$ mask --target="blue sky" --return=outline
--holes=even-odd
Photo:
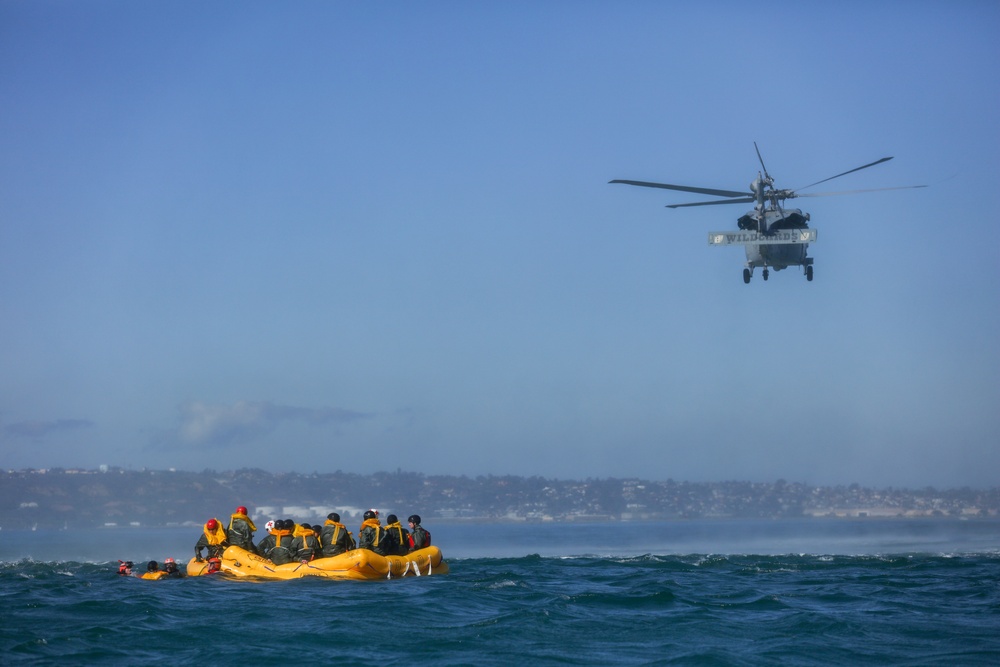
[[[432,474],[771,481],[888,486],[995,486],[1000,465],[1000,252],[991,212],[1000,181],[1000,6],[993,2],[778,3],[765,9],[737,1],[695,6],[656,2],[370,3],[3,2],[0,13],[0,467],[110,466],[372,472],[399,468]],[[817,188],[822,191],[927,184],[927,188],[795,201],[819,231],[812,284],[793,268],[742,284],[743,250],[707,246],[707,231],[732,229],[746,205],[669,210],[665,204],[697,200],[697,195],[607,184],[617,177],[743,190],[758,172],[755,140],[778,187],[796,188],[888,155],[896,159]]]

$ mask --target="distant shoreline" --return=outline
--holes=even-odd
[[[428,475],[400,471],[367,475],[338,472],[326,474],[271,473],[257,468],[224,472],[136,471],[104,467],[98,470],[61,469],[0,471],[0,525],[3,529],[198,526],[211,516],[225,521],[236,506],[246,506],[258,524],[276,517],[321,524],[329,512],[338,512],[346,523],[360,523],[362,513],[370,507],[404,518],[413,512],[422,516],[425,523],[619,523],[707,520],[858,520],[863,521],[944,519],[954,521],[1000,517],[1000,489],[870,489],[859,485],[824,487],[780,480],[772,483],[742,482],[688,482],[621,479],[556,480],[537,477]]]
[[[972,517],[936,516],[925,515],[917,516],[889,516],[885,515],[859,516],[826,515],[820,516],[804,515],[796,517],[789,516],[777,517],[712,517],[624,519],[604,518],[535,520],[531,519],[495,519],[487,517],[451,518],[433,518],[433,524],[452,526],[487,525],[532,525],[555,524],[560,525],[647,524],[733,523],[738,524],[767,523],[886,523],[890,522],[935,523],[995,523],[1000,525],[1000,516]],[[190,521],[185,523],[163,524],[117,525],[56,527],[51,525],[32,527],[0,527],[0,531],[11,531],[26,532],[39,531],[50,532],[65,531],[69,532],[98,530],[115,531],[144,530],[200,530],[201,524]]]

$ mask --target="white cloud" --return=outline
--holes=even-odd
[[[200,402],[189,402],[179,406],[180,420],[176,436],[182,443],[195,445],[223,446],[236,441],[251,440],[271,432],[283,422],[296,421],[315,426],[346,423],[369,417],[367,414],[336,407],[308,408],[280,405],[265,401],[240,401],[233,404],[211,404]]]

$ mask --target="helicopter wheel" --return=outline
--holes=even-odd
[[[752,276],[751,271],[747,268],[746,267],[743,271],[743,280],[745,284],[749,284]]]
[[[763,280],[767,281],[769,277],[769,272],[767,268],[765,268],[762,273],[762,276]]]
[[[811,282],[813,279],[813,267],[810,265],[806,267],[806,279]]]

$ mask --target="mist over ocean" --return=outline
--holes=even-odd
[[[116,576],[117,558],[136,561],[190,558],[197,533],[191,529],[103,529],[91,531],[0,531],[0,590],[4,612],[0,630],[0,654],[6,664],[260,664],[304,660],[309,663],[466,665],[503,664],[996,664],[1000,657],[1000,521],[920,520],[839,520],[568,523],[432,523],[428,525],[451,567],[451,574],[381,582],[337,582],[317,579],[265,582],[202,579],[150,582]]]

